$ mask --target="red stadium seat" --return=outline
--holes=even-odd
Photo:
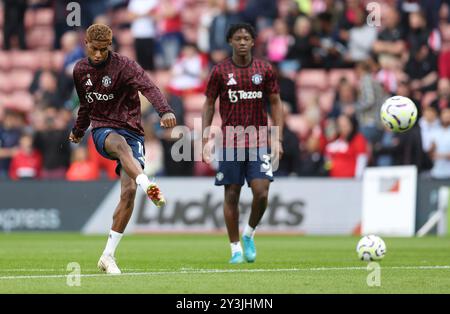
[[[8,73],[4,72],[0,72],[0,92],[6,93],[7,94],[13,91],[14,88],[13,83],[10,79],[9,76],[9,71]]]
[[[304,69],[299,72],[299,73],[296,80],[297,86],[302,87],[300,88],[307,87],[321,89],[325,89],[327,86],[327,74],[325,70],[315,69]]]
[[[53,48],[54,34],[52,27],[44,26],[37,26],[30,29],[27,33],[27,43],[30,49],[43,49],[50,50]]]
[[[50,8],[43,8],[36,10],[35,15],[34,24],[37,25],[50,26],[53,24],[54,18],[54,10]]]
[[[329,86],[335,88],[338,84],[341,78],[346,78],[354,87],[356,83],[356,75],[354,70],[352,69],[333,69],[329,71],[328,82]]]
[[[25,112],[29,112],[33,109],[34,105],[34,101],[31,95],[27,92],[26,92],[20,91],[22,92],[16,92],[12,94],[8,97],[6,97],[5,103],[5,107],[14,109]]]
[[[12,68],[15,69],[28,69],[34,71],[38,68],[40,64],[39,55],[34,51],[12,51],[11,54]]]
[[[191,94],[183,97],[183,102],[185,111],[188,112],[198,112],[202,110],[203,104],[206,98],[206,96],[202,94]]]
[[[24,91],[28,90],[33,78],[33,71],[22,69],[23,70],[19,69],[11,72],[9,76],[10,81],[12,82],[14,92],[15,91]]]
[[[12,63],[10,52],[0,51],[0,73],[3,72],[8,71],[11,69]]]
[[[50,58],[52,59],[52,64],[53,70],[58,71],[60,71],[63,67],[64,62],[64,58],[65,56],[63,51],[53,51],[51,54]]]
[[[32,29],[34,27],[35,21],[35,11],[33,10],[26,10],[25,15],[24,21],[25,29],[28,30]]]

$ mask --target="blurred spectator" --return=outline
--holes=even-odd
[[[327,69],[331,68],[342,67],[344,66],[343,57],[346,52],[346,47],[341,43],[337,39],[333,31],[332,17],[330,13],[324,12],[318,15],[319,29],[318,33],[319,39],[319,46],[313,50],[315,62],[321,64],[321,66]]]
[[[68,31],[62,36],[61,40],[62,50],[64,53],[63,69],[58,73],[58,93],[59,101],[56,107],[61,107],[67,105],[66,102],[70,102],[71,95],[74,88],[73,77],[73,69],[75,65],[79,60],[85,56],[84,49],[81,44],[79,34],[74,31]]]
[[[322,136],[319,125],[316,125],[313,129],[311,134],[304,142],[301,146],[300,157],[300,170],[299,175],[302,176],[314,177],[319,176],[324,176],[328,175],[328,174],[324,166],[324,160],[322,143],[323,141]]]
[[[431,149],[432,141],[432,137],[433,133],[440,128],[439,111],[435,105],[431,105],[424,108],[422,117],[418,121],[421,130],[422,144],[423,150],[428,153]]]
[[[300,175],[300,156],[299,141],[296,134],[285,124],[283,131],[282,145],[284,151],[283,158],[279,161],[279,165],[278,170],[274,172],[274,176],[283,176]],[[284,121],[287,117],[291,113],[289,104],[283,103],[283,107]]]
[[[238,13],[238,7],[236,3],[233,3],[234,0],[218,0],[220,13],[215,16],[211,24],[209,31],[209,39],[210,59],[214,64],[219,62],[223,60],[231,54],[231,47],[227,41],[226,36],[227,31],[231,24],[239,23],[241,19]]]
[[[6,178],[9,170],[11,159],[18,147],[20,138],[24,128],[25,124],[25,118],[23,114],[19,112],[12,110],[5,110],[4,114],[3,121],[0,125],[0,178]]]
[[[355,114],[358,107],[357,98],[357,93],[355,89],[351,83],[344,77],[338,83],[337,89],[335,98],[331,112],[327,113],[329,118],[337,118],[340,114],[345,114],[350,116]]]
[[[272,64],[272,68],[275,74],[278,78],[278,82],[280,87],[280,96],[281,100],[285,102],[289,105],[289,109],[291,113],[298,113],[297,104],[298,104],[297,93],[297,89],[295,81],[292,79],[283,71],[275,64]]]
[[[49,70],[41,72],[39,76],[39,81],[36,86],[33,94],[35,103],[36,108],[54,107],[56,108],[62,105],[59,98],[57,87],[58,83],[55,74]]]
[[[53,67],[53,59],[51,54],[42,52],[38,55],[38,66],[39,66],[35,72],[34,70],[34,73],[33,78],[28,90],[32,95],[36,97],[35,93],[41,88],[40,83],[41,85],[41,77],[42,73],[49,71],[52,71]]]
[[[248,0],[245,8],[242,14],[245,21],[251,24],[255,27],[256,31],[260,31],[264,29],[272,26],[274,20],[277,16],[278,9],[277,8],[277,0]],[[237,3],[239,0],[228,0],[229,2],[233,2]]]
[[[411,81],[410,84],[412,90],[422,93],[436,89],[438,77],[437,66],[437,60],[435,55],[430,52],[430,48],[425,44],[422,44],[418,50],[417,49],[415,53],[412,51],[409,59],[407,65],[406,63],[405,71]]]
[[[267,43],[267,59],[272,62],[278,62],[282,61],[286,58],[288,51],[289,46],[291,45],[294,40],[292,36],[289,33],[288,25],[284,20],[280,19],[276,19],[273,26],[274,32],[273,36],[269,36]]]
[[[173,65],[181,50],[184,41],[184,37],[182,31],[182,18],[181,13],[185,5],[185,0],[161,0],[159,5],[158,12],[160,19],[158,23],[158,27],[160,35],[159,42],[162,51],[163,67],[165,68],[169,68]]]
[[[450,80],[446,78],[440,78],[438,82],[438,94],[437,98],[430,104],[433,106],[438,110],[439,110],[450,107]]]
[[[359,131],[358,126],[358,122],[355,116],[348,116],[342,113],[337,120],[337,135],[336,139],[327,144],[325,150],[325,156],[329,164],[330,174],[331,177],[355,177],[359,178],[362,176],[364,168],[366,167],[368,159],[367,152],[367,143],[365,138]]]
[[[393,165],[415,165],[419,172],[427,168],[425,156],[425,152],[423,151],[420,127],[417,122],[408,132],[392,134],[391,143],[383,146],[376,144],[373,150],[375,156],[387,154],[391,156]]]
[[[208,74],[208,64],[206,56],[201,54],[198,49],[194,44],[188,44],[183,47],[180,55],[176,61],[172,68],[172,76],[168,86],[171,92],[178,95],[182,95],[187,93],[198,92],[198,93],[202,92],[205,86],[205,80]]]
[[[425,19],[426,17],[427,25],[431,28],[437,28],[439,25],[439,12],[441,7],[444,2],[448,2],[448,0],[435,0],[431,1],[427,0],[422,0],[420,1],[421,9],[424,13]]]
[[[43,113],[44,124],[41,126],[36,128],[35,138],[34,139],[35,147],[42,154],[43,160],[43,164],[42,179],[64,179],[67,170],[70,164],[71,152],[69,141],[67,139],[70,132],[67,119],[64,116],[63,110],[59,110],[49,107],[44,110]]]
[[[372,164],[375,166],[390,166],[394,165],[394,160],[391,151],[398,144],[398,140],[395,135],[392,131],[388,129],[384,129],[380,140],[375,143],[372,150]]]
[[[219,8],[217,0],[207,0],[207,6],[203,13],[199,18],[199,23],[197,35],[197,45],[202,52],[210,52],[210,45],[209,41],[210,35],[210,28],[212,24],[214,17],[221,12]]]
[[[356,25],[357,17],[360,11],[364,9],[364,7],[360,0],[344,0],[344,7],[341,15],[337,23],[337,35],[340,42],[346,46],[349,39],[349,33],[350,29]]]
[[[425,45],[433,52],[438,52],[441,48],[442,43],[440,34],[438,30],[427,27],[427,22],[423,12],[421,11],[417,11],[409,13],[409,32],[407,37],[408,43],[410,50],[413,55]]]
[[[408,80],[408,76],[403,71],[403,67],[398,58],[390,55],[386,54],[379,58],[380,62],[381,69],[377,70],[375,78],[382,86],[387,93],[392,95],[396,95],[400,86],[403,82]]]
[[[404,30],[401,28],[400,23],[399,15],[395,8],[390,6],[386,6],[383,13],[382,18],[382,31],[378,35],[377,39],[373,45],[373,52],[379,56],[379,62],[381,63],[380,59],[387,57],[395,57],[399,63],[398,59],[405,51],[406,47],[404,39],[405,35]]]
[[[450,108],[444,108],[441,112],[440,116],[441,122],[441,126],[436,130],[432,136],[432,145],[430,153],[432,158],[434,162],[433,168],[431,170],[431,177],[438,179],[446,179],[450,178]]]
[[[103,15],[108,9],[108,3],[110,1],[100,0],[81,0],[80,7],[81,5],[82,10],[81,19],[81,23],[83,28],[86,29],[92,24],[96,16]]]
[[[367,16],[365,10],[359,9],[354,12],[355,15],[354,20],[354,26],[348,30],[348,51],[346,55],[346,62],[352,63],[366,60],[370,55],[371,50],[372,46],[375,41],[377,36],[377,32],[376,28],[367,24],[366,21]]]
[[[77,146],[72,153],[72,162],[66,174],[66,179],[69,181],[90,181],[99,179],[99,169],[96,163],[92,161],[88,158],[88,149],[84,146]]]
[[[130,0],[128,7],[130,17],[132,21],[131,28],[132,34],[134,38],[134,45],[136,53],[137,62],[141,65],[144,70],[153,71],[155,70],[155,43],[156,31],[155,20],[157,16],[157,9],[158,1],[154,0]]]
[[[287,59],[296,63],[290,64],[289,69],[290,70],[296,71],[303,68],[309,68],[314,66],[313,57],[313,48],[318,46],[319,44],[318,38],[313,34],[312,29],[311,22],[309,18],[305,16],[300,16],[296,19],[293,30],[294,36],[294,40],[290,42],[289,51],[288,49]],[[280,66],[284,68],[288,64],[283,62]]]
[[[54,0],[50,2],[54,12],[53,28],[54,30],[54,38],[53,47],[56,51],[61,49],[61,39],[64,33],[71,30],[71,27],[67,23],[67,16],[71,12],[67,10],[67,6],[70,2],[74,2],[71,0]]]
[[[408,32],[410,28],[409,23],[409,17],[410,13],[415,12],[421,11],[420,0],[398,0],[397,3],[397,9],[399,13],[400,17],[400,22],[403,29],[407,32]]]
[[[375,80],[372,75],[370,63],[367,61],[358,63],[356,67],[356,71],[359,84],[359,93],[358,106],[356,109],[356,115],[361,127],[361,132],[370,143],[373,143],[380,139],[383,128],[381,122],[379,112],[382,104],[387,97],[378,81]]]
[[[4,5],[3,8],[4,17],[3,32],[3,50],[10,50],[11,46],[11,41],[14,35],[16,35],[20,49],[24,50],[28,48],[26,47],[25,32],[25,26],[24,24],[25,14],[27,7],[27,0],[3,0]]]
[[[19,143],[19,147],[13,156],[11,162],[9,171],[9,175],[12,180],[39,179],[40,177],[42,166],[42,156],[37,150],[33,148],[33,135],[25,133],[21,137]]]

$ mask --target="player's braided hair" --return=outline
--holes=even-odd
[[[88,41],[104,41],[111,42],[112,40],[112,32],[111,28],[106,25],[102,24],[93,24],[87,29],[86,33],[86,37]]]
[[[236,24],[232,24],[228,30],[226,37],[227,41],[228,42],[229,42],[234,34],[235,33],[239,30],[241,29],[245,29],[251,36],[254,41],[256,38],[256,32],[252,25],[251,25],[247,23],[238,23]]]

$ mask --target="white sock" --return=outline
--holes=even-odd
[[[138,185],[142,188],[145,193],[147,193],[147,190],[151,183],[147,176],[146,175],[142,173],[143,174],[138,175],[135,180]]]
[[[107,255],[114,256],[115,251],[123,235],[122,233],[119,233],[112,230],[110,230],[107,243],[105,248],[103,252],[103,255]]]
[[[231,252],[233,256],[235,252],[241,252],[242,254],[243,250],[242,247],[239,241],[238,242],[234,242],[230,243],[231,248]]]
[[[244,228],[243,235],[245,235],[245,236],[253,238],[254,236],[256,227],[254,228],[253,228],[247,224]]]

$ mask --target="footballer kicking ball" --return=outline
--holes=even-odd
[[[383,104],[381,108],[380,115],[382,121],[385,126],[390,130],[394,132],[405,132],[413,127],[417,119],[417,108],[413,101],[407,97],[399,96],[394,96],[387,99]]]
[[[368,235],[361,238],[357,245],[356,249],[359,259],[365,261],[377,261],[382,260],[386,253],[386,246],[383,240],[379,237],[375,235]]]

